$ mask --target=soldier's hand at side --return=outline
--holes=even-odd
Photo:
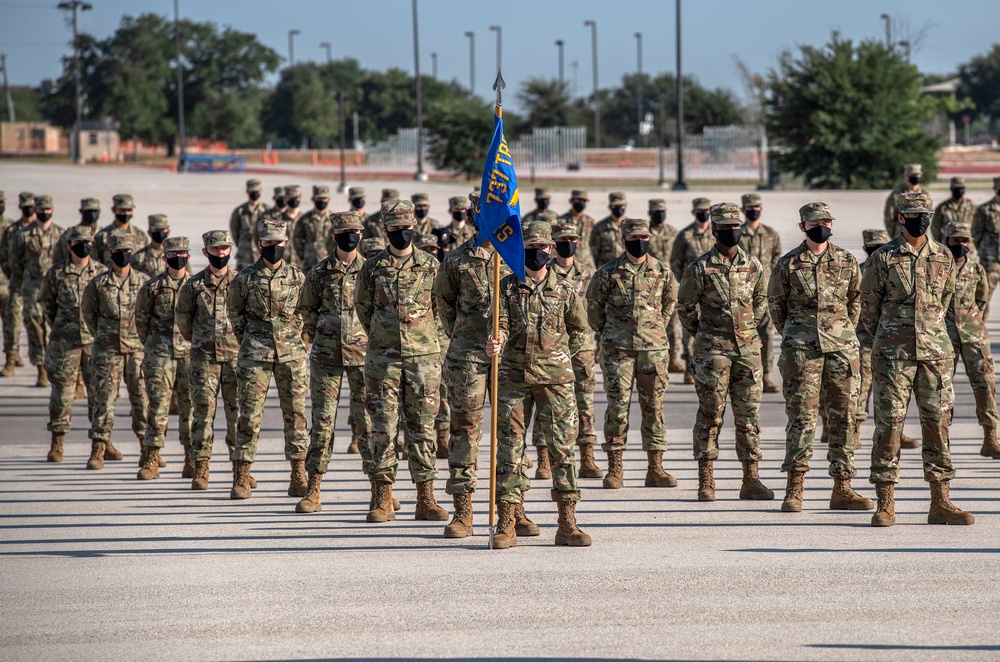
[[[501,340],[489,339],[484,346],[485,350],[487,356],[491,358],[495,356],[499,355],[502,345]]]

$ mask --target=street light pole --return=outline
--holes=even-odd
[[[345,99],[343,90],[339,90],[338,95],[340,139],[339,141],[340,161],[340,181],[337,192],[342,193],[347,190],[346,177],[345,135],[346,131],[345,110]]]
[[[431,53],[432,69],[432,78],[437,81],[438,73],[438,55],[435,51]]]
[[[474,97],[475,95],[475,34],[471,31],[467,31],[463,34],[469,38],[469,87],[470,95]]]
[[[583,25],[591,27],[592,37],[593,83],[594,107],[594,128],[595,148],[600,148],[601,141],[600,134],[600,105],[598,75],[597,29],[596,21],[592,20],[586,20]]]
[[[327,64],[330,64],[332,61],[332,46],[330,42],[322,42],[320,45],[321,48],[325,48],[326,52],[326,56]]]
[[[178,172],[183,172],[186,167],[186,141],[185,126],[184,93],[183,71],[181,59],[181,39],[179,25],[179,0],[174,0],[174,21],[176,56],[177,80],[178,102],[178,124],[179,146],[180,151]]]
[[[493,25],[488,28],[492,31],[495,31],[497,35],[497,66],[498,72],[502,67],[502,30],[501,26],[497,25]]]
[[[879,16],[885,23],[885,42],[887,50],[892,50],[891,18],[889,14],[884,13]]]
[[[288,31],[289,61],[289,66],[291,67],[295,65],[294,58],[294,37],[300,34],[300,29],[292,29]]]
[[[643,119],[643,91],[642,68],[642,32],[634,33],[637,43],[637,101],[637,145],[641,145],[645,142],[641,130],[641,126]]]
[[[558,49],[558,80],[561,88],[564,82],[564,40],[556,40],[555,43]]]
[[[682,61],[681,32],[681,0],[675,0],[676,4],[676,83],[675,91],[676,97],[677,166],[677,178],[672,188],[679,191],[687,190],[684,173],[684,135],[683,104]]]
[[[423,169],[423,126],[422,103],[422,90],[420,70],[418,21],[417,0],[412,0],[412,16],[416,94],[417,143],[417,169],[413,179],[420,181],[427,181],[427,176]]]
[[[72,19],[74,62],[75,101],[75,121],[72,134],[71,147],[71,161],[76,163],[79,157],[79,134],[83,111],[82,90],[82,78],[80,66],[80,57],[78,23],[78,12],[91,10],[94,6],[82,0],[67,0],[57,4],[58,9],[72,11]]]
[[[578,78],[579,62],[575,60],[570,63],[571,68],[573,71],[572,88],[571,95],[575,97],[578,87]]]

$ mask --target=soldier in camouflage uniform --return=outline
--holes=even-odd
[[[540,213],[549,212],[551,197],[551,190],[547,187],[536,187],[534,196],[535,208],[522,216],[521,220],[522,226],[539,219],[537,218]]]
[[[627,439],[630,403],[634,384],[637,390],[641,415],[642,449],[647,452],[648,463],[645,487],[675,487],[677,481],[662,469],[662,457],[667,448],[663,401],[669,383],[667,325],[676,303],[676,283],[667,265],[648,255],[649,225],[645,219],[627,219],[621,223],[621,235],[624,251],[597,270],[587,291],[589,322],[602,348],[601,363],[608,403],[605,416],[603,449],[607,452],[609,468],[602,485],[607,489],[620,489],[623,485],[623,469],[622,458]]]
[[[852,430],[860,385],[859,345],[856,332],[860,309],[860,269],[852,254],[829,241],[834,220],[826,203],[814,202],[800,208],[800,229],[807,235],[801,244],[778,260],[768,284],[768,305],[776,328],[783,334],[778,365],[781,374],[788,421],[786,428],[786,452],[782,470],[788,474],[786,492],[781,511],[801,512],[805,473],[809,470],[822,392],[830,433],[827,458],[834,485],[829,508],[843,510],[870,510],[874,503],[851,490],[851,480],[856,473]]]
[[[193,415],[190,455],[194,462],[193,490],[207,490],[214,440],[214,426],[218,397],[221,391],[227,431],[225,441],[230,456],[235,447],[238,412],[237,358],[239,347],[227,310],[227,297],[230,286],[236,277],[236,271],[228,266],[233,254],[233,239],[226,230],[213,230],[202,235],[204,245],[203,252],[210,265],[189,279],[180,290],[175,308],[175,322],[183,338],[192,344],[188,369]],[[256,486],[251,478],[251,488]]]
[[[743,480],[739,495],[741,499],[771,500],[774,494],[759,481],[758,464],[762,457],[759,445],[759,407],[762,396],[762,372],[758,326],[767,304],[763,269],[757,259],[746,254],[739,246],[743,222],[740,207],[733,203],[720,203],[710,207],[710,217],[715,246],[686,267],[679,289],[677,306],[682,324],[694,340],[695,384],[699,405],[693,432],[694,454],[699,466],[698,501],[715,501],[713,465],[719,454],[718,440],[728,395],[732,405],[736,434],[736,451],[743,468]]]
[[[9,279],[6,273],[6,267],[4,266],[0,271],[0,326],[4,326],[4,333],[6,338],[7,310],[10,290],[9,285]],[[4,191],[0,190],[0,247],[4,246],[4,241],[3,236],[7,229],[13,225],[15,221],[5,215],[6,207],[6,200]],[[0,373],[3,376],[13,376],[13,367],[10,375]],[[0,266],[6,264],[6,260],[0,261]]]
[[[710,225],[710,202],[706,197],[693,199],[691,212],[695,220],[680,231],[674,242],[669,263],[674,276],[679,282],[687,266],[699,257],[709,251],[716,244]],[[682,337],[682,357],[685,361],[684,384],[695,384],[693,353],[694,339],[685,328]]]
[[[147,233],[131,223],[134,212],[134,203],[133,196],[126,194],[116,194],[113,199],[112,211],[115,218],[113,222],[96,233],[94,243],[94,254],[98,260],[108,268],[112,268],[111,253],[108,243],[110,233],[116,231],[129,234],[132,238],[130,251],[138,251],[148,243]]]
[[[979,261],[985,269],[989,279],[990,287],[989,298],[991,299],[998,282],[1000,282],[1000,176],[993,178],[995,195],[976,209],[972,224],[972,234],[976,250],[979,255]]]
[[[441,371],[432,288],[437,270],[437,260],[412,246],[414,219],[412,202],[392,200],[382,204],[381,213],[390,247],[364,264],[359,275],[355,295],[356,314],[367,334],[369,342],[365,366],[366,408],[371,418],[369,477],[371,481],[372,505],[367,517],[368,522],[383,522],[395,519],[391,490],[398,468],[394,440],[398,431],[401,406],[411,478],[417,487],[416,520],[447,520],[448,514],[435,500],[433,488],[437,472],[435,466],[434,418],[438,408]]]
[[[385,243],[382,239],[376,238],[370,238],[368,239],[362,239],[359,250],[363,258],[367,260],[385,250]]]
[[[367,217],[365,212],[366,194],[365,188],[360,186],[357,186],[348,188],[348,197],[350,210],[358,213],[363,219]]]
[[[869,403],[872,385],[872,350],[874,339],[859,322],[856,331],[860,346],[859,355],[861,375],[860,392],[855,415],[854,440],[855,451],[861,447],[860,438],[860,427],[867,419],[869,412]],[[862,276],[873,254],[891,240],[887,232],[878,229],[863,230],[863,248],[869,258],[859,266]],[[824,423],[823,430],[824,442],[828,437],[828,429]]]
[[[100,213],[100,203],[98,199],[94,198],[85,198],[81,200],[80,215],[80,222],[78,226],[73,226],[66,229],[60,237],[59,241],[53,253],[53,264],[70,259],[70,243],[69,238],[73,232],[74,227],[88,227],[91,231],[91,238],[97,233],[97,223]]]
[[[163,248],[167,269],[148,280],[139,291],[135,312],[138,335],[143,344],[143,357],[142,369],[147,395],[147,430],[143,441],[144,453],[143,464],[137,475],[138,480],[151,480],[159,478],[159,452],[164,448],[171,398],[177,394],[179,439],[184,450],[183,478],[194,478],[194,464],[191,454],[192,403],[189,376],[190,343],[182,334],[176,320],[175,310],[180,291],[191,277],[186,267],[190,256],[189,240],[185,237],[164,238]]]
[[[255,262],[258,256],[256,238],[255,234],[257,225],[268,209],[265,203],[261,201],[262,191],[262,182],[258,179],[249,179],[246,183],[246,192],[248,200],[234,209],[231,214],[229,224],[229,231],[236,248],[236,268],[241,269]],[[283,203],[283,188],[282,195],[277,197],[281,198]]]
[[[164,249],[164,243],[170,234],[169,219],[165,214],[150,214],[148,218],[148,226],[149,244],[133,253],[132,266],[152,278],[163,273],[166,268]]]
[[[331,238],[331,213],[329,209],[330,196],[329,187],[324,185],[314,185],[312,199],[314,208],[304,214],[295,225],[294,232],[291,236],[295,254],[300,257],[302,270],[307,273],[317,264],[326,258],[335,248]]]
[[[86,226],[75,226],[69,230],[70,257],[66,260],[58,262],[45,274],[41,289],[40,300],[48,325],[52,330],[46,350],[46,360],[52,387],[50,396],[48,429],[51,434],[51,446],[47,458],[48,462],[61,462],[63,458],[64,436],[70,430],[72,402],[78,379],[81,373],[86,383],[90,384],[90,360],[92,352],[93,337],[83,318],[81,302],[84,291],[91,280],[106,270],[102,265],[89,257],[92,248],[93,230]],[[88,388],[88,416],[94,404],[93,390]]]
[[[372,214],[365,217],[364,222],[365,228],[363,238],[379,238],[386,242],[387,238],[381,214],[381,207]],[[381,193],[380,206],[391,200],[398,200],[400,197],[398,189],[388,188],[383,188]],[[364,198],[363,189],[360,197]]]
[[[4,349],[6,356],[5,366],[0,372],[0,377],[11,377],[15,375],[15,369],[24,365],[19,352],[21,328],[23,324],[23,300],[21,279],[12,274],[13,250],[17,235],[35,221],[35,195],[30,192],[20,192],[19,197],[19,206],[22,216],[17,220],[7,225],[0,236],[0,269],[5,277],[8,293],[3,311],[4,329]]]
[[[105,238],[105,246],[111,256],[112,268],[94,277],[86,287],[81,304],[84,319],[93,338],[90,388],[93,393],[90,436],[92,447],[87,469],[102,470],[106,457],[117,460],[120,456],[111,444],[115,407],[123,377],[126,384],[131,410],[132,429],[141,445],[145,437],[147,404],[145,386],[142,378],[141,365],[143,359],[142,346],[136,327],[135,309],[139,290],[149,277],[130,267],[134,239],[132,234],[125,232],[109,232]]]
[[[300,185],[289,185],[284,187],[286,209],[280,213],[274,215],[273,220],[284,223],[288,241],[284,253],[284,261],[300,270],[302,269],[302,256],[296,250],[293,239],[295,235],[297,225],[303,217],[301,206],[302,195]]]
[[[516,546],[517,523],[532,524],[524,513],[524,495],[530,487],[523,462],[530,403],[538,406],[538,419],[543,420],[543,435],[552,459],[553,473],[551,497],[558,505],[558,529],[555,536],[555,545],[589,546],[592,538],[577,527],[575,512],[580,497],[573,454],[573,437],[578,424],[574,390],[575,370],[590,367],[593,355],[579,356],[586,346],[592,346],[582,297],[571,283],[558,277],[547,265],[553,245],[550,225],[542,220],[526,224],[523,231],[526,273],[524,283],[511,273],[500,284],[499,340],[489,339],[484,346],[489,357],[502,353],[499,364],[499,390],[497,400],[499,428],[496,472],[498,516],[492,547],[500,549]]]
[[[574,258],[577,263],[593,271],[595,268],[593,255],[590,250],[590,238],[597,221],[585,212],[589,201],[589,195],[587,191],[582,189],[573,189],[569,197],[570,210],[558,217],[557,222],[562,225],[569,223],[573,224],[580,237],[579,244],[585,249],[575,254]]]
[[[756,192],[742,195],[742,210],[746,219],[741,237],[740,246],[747,254],[757,259],[764,269],[766,290],[767,280],[782,254],[780,236],[773,228],[760,222],[762,211],[762,196]],[[771,381],[770,374],[773,364],[772,322],[769,313],[765,312],[758,329],[762,345],[763,393],[777,393],[781,390]]]
[[[9,256],[9,262],[12,282],[20,281],[30,361],[37,369],[36,387],[49,387],[46,367],[45,352],[49,331],[40,297],[44,275],[53,265],[52,256],[64,229],[52,221],[53,203],[50,195],[35,196],[35,221],[14,236]]]
[[[310,356],[310,390],[312,401],[312,422],[306,466],[309,474],[308,492],[296,506],[296,513],[320,512],[321,508],[320,486],[328,467],[334,444],[334,433],[342,383],[345,375],[350,388],[350,408],[362,458],[366,463],[372,460],[368,441],[370,424],[365,408],[364,362],[368,343],[366,334],[355,312],[354,300],[357,279],[365,260],[357,251],[363,228],[361,216],[351,211],[333,214],[330,222],[332,242],[336,247],[333,254],[324,259],[307,274],[302,296],[303,323],[305,332],[312,340]]]
[[[926,236],[933,211],[930,196],[918,191],[899,195],[897,221],[904,230],[870,258],[862,279],[862,302],[861,323],[874,338],[873,357],[875,428],[872,453],[871,480],[876,486],[878,508],[872,519],[872,526],[885,527],[895,524],[894,487],[899,475],[899,438],[911,393],[916,395],[923,435],[922,456],[925,480],[931,484],[931,502],[928,523],[973,524],[974,517],[954,506],[949,499],[949,482],[955,475],[950,456],[949,429],[954,401],[952,378],[954,351],[947,329],[946,318],[955,290],[955,263],[949,250]]]
[[[443,248],[445,254],[457,248],[475,236],[475,228],[470,217],[471,212],[468,198],[464,196],[454,196],[449,199],[449,211],[451,218],[450,224],[447,225],[447,243]],[[434,235],[439,235],[439,231],[434,231]]]
[[[984,457],[1000,459],[1000,447],[997,440],[996,429],[999,421],[995,392],[994,364],[988,334],[982,317],[988,302],[989,284],[985,269],[977,262],[969,258],[969,248],[972,238],[970,224],[961,222],[951,222],[946,226],[945,235],[947,245],[956,261],[956,273],[955,292],[946,317],[947,328],[955,354],[955,366],[961,356],[975,397],[977,419],[984,431],[984,438],[980,453]]]
[[[589,240],[589,246],[596,269],[622,255],[624,248],[621,238],[621,222],[626,218],[627,200],[624,192],[611,192],[609,196],[609,206],[610,214],[595,225]]]
[[[946,238],[944,232],[947,225],[952,222],[968,224],[971,228],[976,210],[976,205],[966,197],[966,182],[964,177],[952,177],[950,181],[951,197],[940,203],[936,206],[931,222],[931,234],[933,239],[940,243],[944,243]],[[975,247],[969,245],[970,251]]]
[[[678,230],[666,222],[667,214],[667,207],[665,199],[650,199],[648,203],[648,209],[650,224],[650,236],[649,255],[669,265],[674,243],[678,234]],[[668,336],[670,357],[668,367],[669,372],[676,373],[682,373],[686,370],[679,360],[682,344],[682,329],[675,309],[668,324]]]
[[[308,382],[306,350],[302,338],[303,315],[301,298],[306,276],[283,257],[288,237],[285,223],[262,219],[257,228],[261,258],[239,273],[229,289],[227,306],[234,333],[240,344],[237,368],[239,388],[239,417],[236,445],[232,453],[234,476],[230,498],[239,500],[251,498],[250,468],[255,458],[264,406],[272,376],[277,388],[284,426],[284,451],[291,468],[288,496],[304,497],[308,489],[305,465],[308,443],[308,432],[304,413]]]
[[[411,195],[411,201],[414,206],[414,215],[416,222],[414,228],[415,234],[432,234],[433,229],[440,224],[437,220],[429,216],[430,209],[429,198],[427,193],[418,192]]]
[[[259,226],[260,220],[277,220],[287,209],[285,194],[285,186],[274,186],[273,191],[272,200],[274,205],[263,212],[253,229],[253,234]],[[259,258],[259,240],[254,233],[254,254]]]
[[[897,196],[907,192],[919,192],[928,194],[921,184],[922,178],[922,165],[917,163],[910,163],[903,166],[904,182],[895,188],[887,197],[884,207],[884,221],[886,229],[890,237],[894,237],[902,231],[902,227],[897,220]]]
[[[439,391],[439,397],[440,401],[435,419],[436,445],[436,458],[441,459],[449,459],[449,452],[450,420],[451,420],[446,381],[442,376]],[[444,253],[438,242],[438,237],[430,234],[422,234],[415,237],[413,246],[434,256],[439,262],[443,261]],[[440,317],[440,308],[436,306],[436,312],[438,325],[439,357],[443,367],[446,360],[450,339],[444,327],[444,323]]]

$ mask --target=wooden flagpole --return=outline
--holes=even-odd
[[[489,515],[488,519],[489,529],[489,548],[493,549],[494,530],[496,511],[496,472],[498,437],[498,379],[499,353],[491,358],[490,391],[491,413],[490,466]],[[493,340],[499,340],[500,280],[500,258],[499,253],[494,246],[493,265],[492,292]],[[501,92],[505,85],[498,68],[497,76],[493,88],[496,92],[496,105],[495,109],[496,117],[502,118]]]

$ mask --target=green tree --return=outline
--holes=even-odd
[[[283,70],[279,82],[268,99],[264,117],[265,128],[275,136],[293,145],[320,147],[332,143],[339,134],[338,110],[334,93],[323,83],[318,64],[306,62]]]
[[[588,118],[582,109],[573,103],[567,82],[561,84],[556,80],[537,78],[530,78],[522,84],[517,96],[526,113],[525,123],[528,128],[562,126],[578,126],[586,124]]]
[[[429,147],[429,159],[437,168],[463,175],[467,181],[471,177],[480,177],[483,171],[485,157],[493,135],[494,113],[490,106],[467,98],[456,100],[439,100],[429,105],[424,126],[432,137]]]
[[[991,130],[996,133],[1000,133],[1000,44],[995,44],[987,54],[974,58],[968,63],[960,67],[959,73],[961,81],[957,95],[968,97],[975,106],[974,115],[990,117]]]
[[[856,45],[834,34],[829,44],[822,47],[802,46],[796,60],[789,54],[783,56],[778,69],[770,72],[767,83],[766,109],[768,134],[788,150],[782,160],[783,165],[815,188],[888,188],[897,182],[900,165],[905,162],[921,162],[928,180],[935,175],[937,139],[927,134],[924,125],[934,112],[933,100],[921,99],[921,80],[917,69],[876,40],[864,41]]]

